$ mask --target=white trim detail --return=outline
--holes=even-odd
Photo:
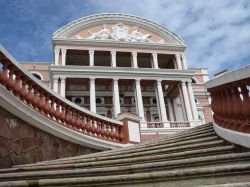
[[[113,24],[122,23],[126,25],[133,25],[139,28],[141,28],[152,32],[155,33],[164,39],[169,40],[170,40],[172,44],[176,44],[185,47],[185,41],[180,37],[166,28],[160,25],[141,17],[131,15],[114,13],[108,13],[104,14],[98,14],[80,18],[71,22],[57,30],[57,31],[53,33],[53,40],[56,38],[67,38],[71,35],[81,30],[83,30],[92,26],[107,24]]]
[[[250,134],[248,133],[244,133],[231,130],[223,128],[218,125],[214,123],[213,126],[216,133],[221,137],[228,141],[245,147],[250,148]]]
[[[233,82],[244,79],[249,78],[250,72],[250,65],[247,65],[237,70],[231,71],[228,72],[221,76],[216,78],[216,77],[212,79],[205,83],[205,87],[208,89],[214,87],[219,86],[224,84]]]
[[[138,142],[139,144],[140,140],[140,131],[139,127],[140,128],[138,123],[132,122],[133,121],[128,121],[128,127],[129,137],[129,141],[136,142]]]

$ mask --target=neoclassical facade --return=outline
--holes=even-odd
[[[162,26],[145,19],[135,16],[120,14],[99,14],[78,19],[62,27],[53,34],[53,39],[54,59],[52,64],[46,63],[23,63],[23,66],[44,82],[56,92],[60,93],[60,95],[77,104],[88,109],[92,112],[115,119],[119,113],[129,112],[138,114],[141,119],[141,132],[149,136],[156,133],[160,134],[177,132],[180,129],[192,127],[203,123],[212,121],[212,118],[209,101],[209,95],[204,88],[204,84],[208,79],[208,73],[206,68],[188,68],[185,55],[186,46],[184,40],[174,33]]]

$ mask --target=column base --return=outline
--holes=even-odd
[[[203,124],[202,121],[203,120],[193,120],[191,121],[190,122],[190,127],[196,127]]]
[[[170,122],[168,121],[164,121],[166,122],[162,122],[163,126],[163,128],[170,128]]]
[[[140,123],[140,128],[147,128],[147,121],[143,120],[141,120]]]

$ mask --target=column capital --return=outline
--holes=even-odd
[[[90,79],[89,77],[90,83],[94,84],[95,80],[95,78],[94,77],[90,77]]]
[[[61,50],[62,54],[66,54],[67,50],[66,48],[62,48]]]
[[[66,78],[67,77],[64,76],[60,77],[61,82],[65,82]]]
[[[152,53],[153,58],[157,58],[158,54],[156,53]]]
[[[54,75],[53,78],[54,79],[59,79],[59,76],[58,75]]]
[[[116,50],[111,50],[111,55],[115,56],[116,54]]]
[[[175,54],[175,56],[176,58],[180,58],[181,56],[181,54]]]
[[[186,80],[181,80],[181,84],[184,85],[186,84]]]
[[[192,81],[190,78],[188,81],[187,79],[187,84],[190,85],[191,85]]]
[[[141,79],[135,79],[135,83],[140,85],[140,83]]]
[[[133,54],[131,55],[136,57],[137,56],[137,52],[133,51],[131,54]]]
[[[54,49],[55,53],[55,54],[59,54],[60,50],[60,48],[56,48]]]
[[[157,79],[156,82],[157,84],[161,84],[162,80],[163,79]]]
[[[94,49],[90,49],[89,52],[90,55],[94,55],[94,51],[95,53]]]
[[[118,83],[119,78],[113,78],[113,83]]]
[[[58,82],[58,77],[53,77],[53,82]]]

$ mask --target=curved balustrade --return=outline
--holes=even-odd
[[[235,131],[246,133],[250,133],[250,99],[249,95],[250,81],[250,65],[240,69],[226,74],[220,77],[213,79],[206,84],[206,86],[212,97],[211,107],[214,113],[214,120],[216,124],[224,128],[229,129]]]
[[[11,93],[17,98],[30,107],[51,120],[56,121],[58,125],[62,125],[75,131],[97,138],[108,141],[120,143],[124,143],[125,138],[123,126],[120,122],[113,120],[97,115],[92,114],[77,107],[72,104],[65,99],[61,97],[57,94],[51,91],[44,86],[41,83],[20,67],[11,56],[6,56],[7,51],[4,50],[1,45],[0,62],[0,84],[6,88]]]

